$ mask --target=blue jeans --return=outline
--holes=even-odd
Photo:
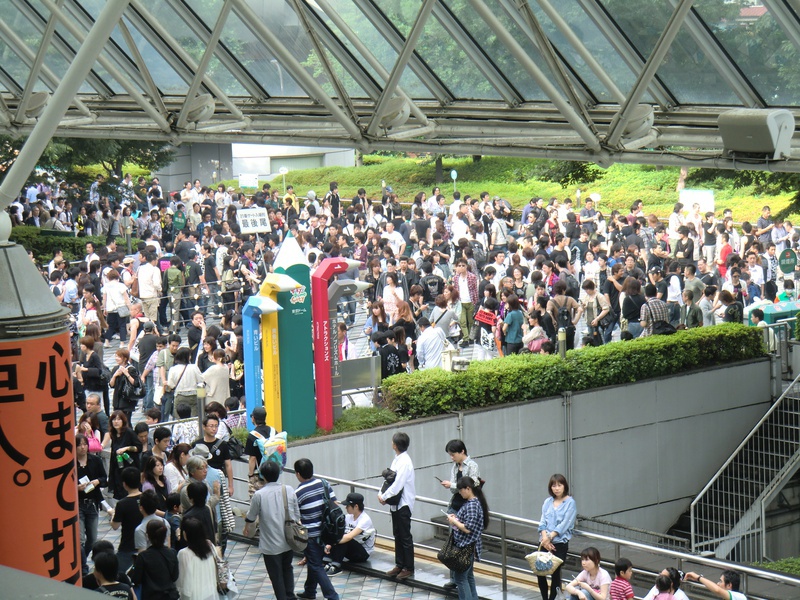
[[[88,573],[87,558],[91,553],[92,548],[97,539],[97,531],[99,515],[96,504],[91,500],[84,499],[79,501],[80,536],[82,567],[84,573]]]
[[[304,555],[307,561],[307,575],[304,587],[304,594],[308,596],[315,596],[317,585],[320,587],[324,597],[328,600],[339,600],[339,596],[336,592],[327,574],[324,569],[323,563],[324,549],[318,539],[309,539]]]
[[[168,392],[164,390],[161,400],[161,422],[164,422],[172,420],[172,415],[174,399],[174,392],[172,391]]]
[[[628,325],[628,330],[634,338],[638,338],[642,333],[643,329],[639,321],[634,322],[630,321]]]
[[[579,596],[574,594],[570,595],[570,600],[594,600],[594,599],[590,592],[584,589],[580,590],[581,595]]]
[[[474,575],[474,559],[466,571],[460,573],[453,572],[455,581],[457,588],[459,600],[479,600]]]
[[[143,402],[143,411],[146,411],[151,408],[155,407],[154,400],[154,394],[155,390],[153,380],[153,374],[151,373],[145,377],[144,383],[146,392]]]
[[[617,320],[604,330],[602,336],[603,338],[603,343],[606,344],[610,343],[612,340],[613,331],[619,328],[619,321]]]

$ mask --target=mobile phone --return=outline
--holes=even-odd
[[[444,481],[443,480],[437,476],[434,476],[440,483]]]
[[[445,515],[446,515],[446,516],[450,514],[451,513],[446,512],[444,509],[440,509],[441,512]]]

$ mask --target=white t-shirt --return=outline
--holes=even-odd
[[[601,568],[600,568],[594,578],[591,577],[588,572],[584,570],[576,577],[575,581],[580,582],[584,582],[590,585],[594,590],[599,591],[603,585],[611,585],[611,579],[607,571]]]
[[[361,529],[362,533],[353,538],[364,547],[368,554],[371,554],[374,548],[376,532],[370,517],[366,512],[362,512],[355,521],[350,513],[346,515],[346,534],[357,528]]]

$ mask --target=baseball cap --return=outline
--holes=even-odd
[[[387,186],[385,189],[385,192],[388,193],[393,193],[393,188],[391,186]]]
[[[345,506],[350,506],[359,504],[363,506],[364,502],[364,498],[362,494],[354,492],[350,492],[347,496],[345,500],[342,504]]]
[[[661,273],[663,272],[660,266],[654,266],[650,268],[648,272],[651,273],[655,274],[656,273]]]
[[[307,194],[307,198],[311,200],[315,199],[316,198],[316,194],[314,190],[309,190]]]
[[[151,331],[155,329],[154,323],[150,321],[146,321],[143,325],[143,329],[146,331]]]

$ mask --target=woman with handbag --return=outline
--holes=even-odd
[[[129,423],[132,421],[132,414],[138,403],[139,398],[144,397],[144,388],[137,369],[130,361],[130,355],[127,349],[120,349],[115,352],[115,359],[117,365],[112,372],[109,384],[114,391],[113,396],[113,410],[119,410],[125,413]]]
[[[480,488],[471,477],[462,477],[457,484],[458,492],[465,502],[456,514],[448,514],[449,523],[453,529],[451,533],[456,550],[468,550],[469,554],[466,569],[462,571],[455,569],[455,579],[459,600],[478,600],[478,595],[476,587],[473,569],[475,559],[480,560],[482,548],[481,533],[488,526],[489,518],[489,509],[485,498]]]
[[[108,328],[105,333],[105,339],[110,342],[115,333],[119,334],[121,347],[127,347],[127,325],[131,312],[131,303],[127,286],[120,281],[119,274],[115,269],[109,269],[106,277],[108,281],[103,287],[103,302],[104,314],[108,324]]]
[[[134,584],[141,586],[141,593],[140,600],[177,600],[180,596],[175,582],[179,579],[179,564],[176,550],[165,545],[168,531],[162,519],[148,521],[146,528],[147,538],[150,544],[146,549],[138,554],[134,560],[134,567],[130,578]]]
[[[572,536],[577,514],[575,499],[569,495],[569,485],[565,477],[561,474],[554,474],[550,479],[548,485],[548,497],[543,504],[539,528],[540,546],[563,561],[566,559],[569,541]],[[561,589],[561,565],[551,574],[551,583],[549,589],[546,576],[538,576],[538,586],[543,600],[554,600]]]
[[[203,525],[197,518],[184,518],[181,525],[181,532],[188,546],[178,552],[179,574],[177,585],[181,600],[218,600],[217,580],[216,551],[213,545],[208,542]]]

